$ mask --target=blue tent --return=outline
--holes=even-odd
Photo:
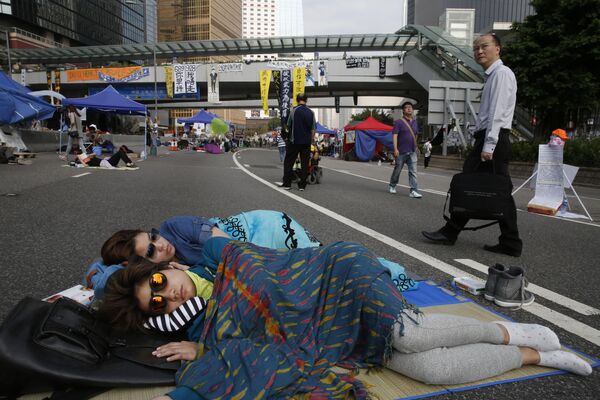
[[[121,94],[110,85],[100,92],[90,96],[82,98],[72,98],[63,100],[62,104],[65,106],[72,105],[78,107],[84,107],[95,110],[120,114],[146,115],[146,106],[129,99]]]
[[[8,125],[35,119],[42,120],[51,118],[56,108],[43,100],[28,94],[30,90],[16,82],[3,73],[0,73],[0,125]]]
[[[318,122],[316,122],[316,133],[323,134],[335,135],[338,133],[334,130],[329,129],[322,125]]]
[[[206,124],[211,122],[214,118],[218,118],[218,116],[214,114],[204,110],[202,110],[193,116],[189,118],[181,118],[177,119],[178,123],[191,124],[198,123],[202,123]]]

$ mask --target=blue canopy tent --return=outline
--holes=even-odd
[[[354,148],[357,158],[362,161],[367,161],[371,160],[376,149],[376,144],[379,143],[389,149],[393,149],[393,144],[392,133],[393,127],[378,121],[369,116],[366,120],[354,125],[347,125],[344,129],[344,131],[356,131]]]
[[[100,92],[90,96],[82,98],[71,98],[63,100],[63,106],[67,106],[71,105],[77,107],[84,107],[100,111],[128,115],[147,115],[147,109],[145,105],[136,102],[122,95],[111,85],[110,85]],[[144,153],[147,154],[147,127],[144,123]]]
[[[31,91],[26,87],[21,85],[13,80],[4,73],[0,72],[0,125],[9,125],[24,121],[27,121],[35,119],[40,120],[51,118],[55,111],[55,107],[43,100],[29,94]]]
[[[316,122],[316,133],[322,134],[335,135],[337,134],[337,131],[329,129],[322,125],[318,122]]]
[[[189,118],[179,118],[177,121],[180,123],[188,124],[201,123],[206,124],[211,122],[214,118],[218,118],[218,116],[205,110],[200,110],[198,113],[193,116]]]
[[[55,107],[41,99],[30,95],[31,90],[26,87],[21,85],[2,72],[0,72],[0,125],[11,125],[22,122],[36,119],[43,120],[51,118],[55,111]],[[21,151],[28,149],[17,130],[10,133],[0,130],[0,141],[6,143],[7,146],[16,148]]]

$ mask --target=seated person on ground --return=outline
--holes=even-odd
[[[157,264],[147,260],[132,261],[130,267],[119,271],[109,280],[100,313],[114,324],[126,329],[142,328],[147,318],[173,311],[196,295],[209,300],[203,313],[186,329],[191,342],[175,342],[156,348],[153,355],[186,362],[176,375],[177,389],[155,399],[226,398],[288,398],[301,394],[313,394],[320,397],[341,398],[353,392],[358,399],[367,397],[366,389],[355,377],[332,370],[336,364],[347,368],[384,366],[419,381],[431,384],[457,384],[485,379],[528,364],[534,364],[563,369],[583,376],[591,373],[591,366],[573,353],[561,351],[558,336],[544,326],[503,321],[491,323],[454,315],[423,313],[408,303],[394,285],[389,275],[369,250],[358,244],[339,242],[329,246],[279,251],[217,237],[208,240],[203,249],[204,264],[217,266],[214,282],[203,281],[192,272],[170,269],[166,263]]]
[[[135,168],[136,166],[127,155],[123,145],[118,151],[109,158],[102,159],[93,154],[82,154],[78,156],[78,162],[84,165],[93,167],[114,168],[118,166],[119,161],[123,161],[128,168]]]

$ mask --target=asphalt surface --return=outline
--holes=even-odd
[[[377,254],[398,262],[424,278],[446,283],[452,277],[439,269],[439,265],[448,265],[484,279],[485,275],[455,260],[468,259],[487,266],[497,262],[525,266],[531,283],[600,310],[599,286],[600,224],[551,218],[524,212],[518,212],[519,226],[524,243],[524,253],[519,259],[483,251],[482,245],[496,243],[499,230],[496,226],[479,231],[463,233],[453,247],[428,244],[421,236],[421,230],[435,230],[442,225],[442,208],[452,172],[431,167],[419,173],[419,186],[424,197],[420,200],[408,198],[408,188],[399,187],[396,195],[387,193],[387,183],[392,170],[389,165],[349,162],[324,157],[321,164],[325,170],[322,184],[309,186],[305,192],[286,192],[273,186],[281,181],[282,169],[276,149],[249,149],[236,153],[237,164],[231,154],[216,155],[191,152],[168,152],[161,148],[159,156],[139,163],[140,169],[133,171],[114,171],[65,167],[55,154],[41,152],[31,165],[0,165],[0,309],[0,320],[4,320],[11,308],[24,296],[42,298],[80,282],[87,266],[96,258],[105,239],[118,229],[156,227],[166,218],[177,215],[227,216],[251,209],[285,210],[326,244],[341,240],[363,243]],[[536,296],[536,303],[551,311],[545,319],[529,311],[501,309],[479,297],[475,300],[518,321],[546,324],[556,330],[562,343],[600,359],[600,315],[581,315],[560,298]],[[583,378],[571,375],[552,376],[436,397],[441,399],[598,399],[600,391],[600,375],[596,369],[590,377]],[[576,188],[594,219],[600,220],[600,189]],[[524,210],[533,193],[526,188],[516,195],[517,207]],[[408,179],[404,170],[399,183],[406,186]],[[563,315],[573,319],[557,324]],[[514,180],[515,188],[522,182]]]

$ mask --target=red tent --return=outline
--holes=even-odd
[[[393,147],[392,140],[392,133],[393,127],[383,123],[369,116],[366,120],[358,122],[352,121],[344,127],[344,132],[355,131],[354,140],[349,143],[346,136],[344,141],[343,152],[348,153],[353,149],[355,150],[354,154],[362,161],[368,161],[375,155],[383,151],[386,146],[389,150]]]
[[[393,130],[393,127],[385,124],[377,120],[370,116],[367,119],[354,125],[347,124],[344,128],[344,131],[356,130],[360,130],[364,131],[368,130],[389,132]]]

